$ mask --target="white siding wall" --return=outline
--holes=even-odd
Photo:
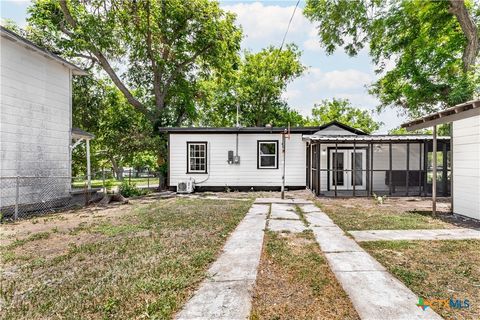
[[[478,219],[480,219],[480,115],[462,120],[453,122],[453,163],[453,212],[459,214]]]
[[[71,118],[70,101],[71,97],[70,86],[70,70],[58,63],[5,38],[1,38],[0,54],[1,58],[0,67],[1,72],[0,85],[1,106],[0,113],[0,176],[66,176],[70,174],[69,162],[70,156],[69,151]],[[22,187],[20,199],[24,202],[31,202],[38,198],[39,189],[47,187],[38,179],[30,182],[28,187]],[[70,182],[68,178],[59,180],[52,185],[52,181],[47,182],[48,186],[52,189],[50,193],[52,197],[68,195]],[[2,179],[2,205],[9,205],[12,200],[12,190],[8,189],[9,181]]]
[[[185,180],[191,177],[197,182],[207,179],[201,186],[281,186],[282,168],[281,145],[282,138],[280,134],[239,134],[239,147],[240,165],[227,164],[227,154],[230,149],[235,152],[236,134],[179,134],[171,133],[170,138],[170,186],[176,186],[178,181]],[[290,140],[287,139],[286,152],[286,186],[305,186],[306,182],[305,174],[306,170],[305,153],[305,144],[302,140],[301,134],[292,134]],[[187,174],[187,141],[207,141],[208,159],[207,167],[210,174]],[[257,169],[257,140],[278,140],[279,156],[279,169]]]
[[[407,144],[392,144],[392,170],[406,170]],[[389,144],[382,144],[380,149],[374,149],[373,158],[373,165],[375,170],[389,170]],[[410,143],[410,157],[409,170],[419,170],[420,160],[420,155],[419,144]],[[373,181],[374,191],[388,191],[389,187],[385,183],[386,171],[374,172],[373,177]],[[327,158],[327,152],[328,148],[335,148],[335,144],[321,144],[321,169],[328,169]],[[321,190],[326,192],[328,185],[327,176],[327,172],[321,172]],[[339,148],[346,147],[353,149],[353,145],[343,144],[338,146]],[[357,144],[355,148],[364,148],[368,145]],[[396,187],[397,191],[405,190],[405,187]],[[415,190],[415,186],[409,186],[411,191]],[[423,152],[423,144],[422,146],[422,154]]]

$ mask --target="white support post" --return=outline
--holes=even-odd
[[[433,131],[432,162],[432,214],[435,218],[436,214],[436,190],[437,182],[436,184],[437,172],[437,127],[435,124],[433,127]]]
[[[91,172],[90,155],[90,148],[89,139],[86,139],[86,147],[87,165],[87,183],[88,189],[91,189]]]
[[[286,141],[285,132],[283,132],[282,135],[282,156],[283,160],[282,175],[281,197],[281,199],[284,199],[285,197],[284,193],[285,191],[285,172],[286,166],[285,161]]]

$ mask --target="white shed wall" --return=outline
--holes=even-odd
[[[453,122],[453,126],[452,133],[453,137],[452,141],[453,157],[452,161],[453,171],[453,212],[459,214],[477,219],[480,219],[480,116],[477,116]]]
[[[0,118],[0,176],[63,176],[68,177],[70,173],[70,152],[71,106],[71,73],[69,69],[55,61],[33,51],[27,49],[19,43],[1,37],[0,56],[0,95],[1,99]],[[28,186],[22,187],[20,199],[22,203],[30,203],[38,200],[40,189],[46,187],[45,182],[40,179],[35,179],[28,182]],[[70,189],[70,178],[47,182],[50,188],[49,197],[67,196]],[[13,200],[13,190],[9,189],[10,182],[2,178],[1,198],[3,206],[11,204]]]
[[[236,134],[182,134],[170,133],[170,186],[176,186],[179,181],[193,178],[196,182],[205,181],[199,186],[281,186],[282,170],[283,163],[281,153],[282,137],[280,133],[240,134],[238,138],[239,142],[238,153],[240,157],[240,165],[227,164],[227,154],[229,150],[235,151],[236,141]],[[306,180],[305,142],[302,142],[302,134],[292,134],[290,140],[287,139],[286,148],[286,186],[305,186]],[[187,141],[206,141],[208,158],[207,167],[209,174],[187,174]],[[279,164],[278,169],[257,169],[257,140],[277,140],[279,151]]]

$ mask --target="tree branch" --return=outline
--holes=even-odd
[[[463,67],[465,71],[469,70],[475,65],[477,57],[479,53],[480,46],[479,41],[478,29],[468,11],[465,5],[464,0],[449,0],[450,4],[449,11],[456,17],[467,40],[467,44],[464,50],[462,59],[463,61]]]
[[[106,72],[117,87],[123,94],[129,103],[145,115],[150,118],[150,113],[148,109],[139,101],[135,98],[129,90],[120,79],[114,70],[111,66],[108,60],[102,52],[98,49],[87,39],[87,41],[91,48],[90,50],[104,70]],[[73,18],[67,5],[66,0],[61,0],[59,3],[62,12],[67,23],[73,28],[77,28],[77,21]],[[66,29],[64,25],[62,29]],[[72,33],[67,30],[70,34]]]

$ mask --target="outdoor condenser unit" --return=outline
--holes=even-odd
[[[177,193],[192,193],[194,190],[194,181],[190,180],[186,180],[188,181],[179,181],[177,184]]]

